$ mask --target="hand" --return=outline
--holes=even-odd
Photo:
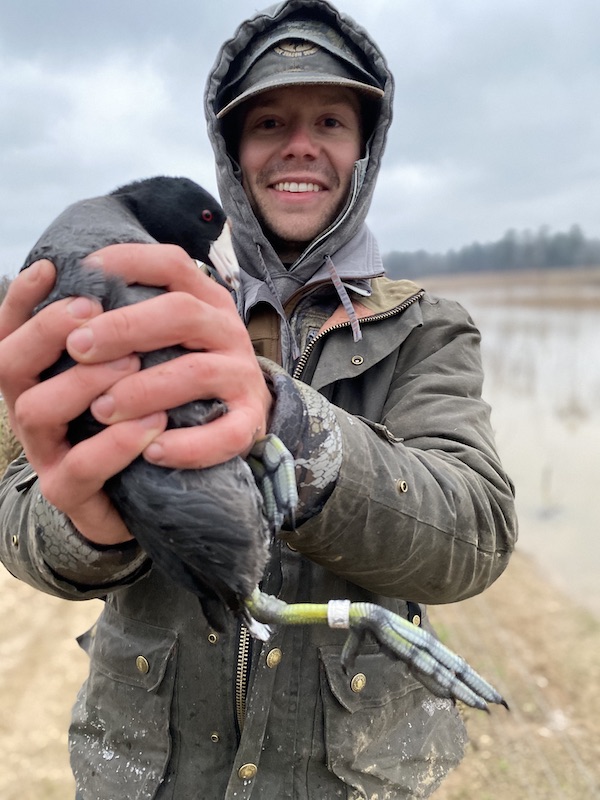
[[[227,404],[228,414],[208,424],[191,429],[164,431],[145,449],[144,456],[153,463],[176,468],[204,468],[248,453],[257,439],[266,434],[272,398],[254,353],[250,339],[229,292],[198,269],[193,261],[179,248],[168,245],[114,245],[97,252],[87,261],[109,273],[118,273],[128,282],[163,287],[168,292],[150,300],[95,316],[67,336],[66,343],[70,355],[81,364],[92,365],[123,358],[134,352],[146,352],[180,343],[192,352],[171,361],[127,376],[113,385],[91,404],[92,412],[99,421],[110,426],[177,406],[195,399],[219,398]]]
[[[128,282],[162,286],[169,292],[144,303],[102,314],[100,305],[82,298],[53,303],[31,319],[32,310],[48,293],[56,276],[51,262],[37,262],[14,280],[0,312],[0,386],[7,403],[13,427],[39,477],[41,490],[48,500],[69,516],[81,533],[94,541],[110,545],[131,538],[122,521],[102,491],[103,484],[142,452],[155,463],[178,468],[204,468],[247,452],[266,431],[272,400],[245,329],[228,292],[202,273],[181,249],[166,245],[115,245],[90,256],[89,264],[123,276]],[[165,431],[166,417],[164,410],[193,399],[218,397],[225,401],[230,413],[208,425],[183,431]],[[68,422],[90,405],[97,419],[108,426],[105,431],[71,448],[65,438]],[[139,373],[139,359],[133,353],[180,343],[194,352],[173,361]],[[38,375],[55,361],[65,348],[78,363],[73,369],[40,384]]]
[[[41,490],[46,498],[69,517],[82,534],[99,543],[110,544],[121,542],[131,538],[124,524],[102,490],[105,481],[130,463],[167,424],[164,412],[111,427],[72,449],[65,438],[68,422],[80,414],[91,402],[121,378],[139,369],[139,359],[132,355],[95,366],[77,365],[61,375],[40,384],[39,374],[55,362],[64,349],[67,335],[102,312],[100,305],[83,298],[65,300],[52,304],[32,318],[32,311],[51,289],[55,279],[55,269],[49,261],[41,261],[19,274],[12,283],[0,310],[0,388],[6,402],[12,426],[38,476]]]

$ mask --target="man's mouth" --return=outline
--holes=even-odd
[[[310,182],[305,182],[286,181],[273,184],[273,188],[278,191],[295,193],[318,192],[322,191],[322,187],[318,184]]]

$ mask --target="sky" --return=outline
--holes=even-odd
[[[600,237],[600,3],[594,0],[339,0],[336,6],[364,26],[379,43],[396,78],[393,125],[368,221],[383,251],[424,249],[435,252],[498,239],[510,228],[565,230],[577,222],[588,236]],[[204,81],[220,46],[243,20],[269,4],[251,0],[96,0],[92,4],[74,0],[0,0],[0,274],[14,275],[45,226],[72,201],[106,193],[130,180],[158,174],[186,175],[216,194],[212,151],[206,135],[203,108]]]

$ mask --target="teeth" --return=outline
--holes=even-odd
[[[304,182],[281,182],[274,185],[275,190],[295,193],[300,192],[317,192],[321,191],[321,187],[317,184]]]

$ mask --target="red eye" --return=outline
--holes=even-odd
[[[210,222],[213,218],[213,214],[210,210],[206,209],[204,210],[203,210],[201,215],[203,220],[206,222]]]

